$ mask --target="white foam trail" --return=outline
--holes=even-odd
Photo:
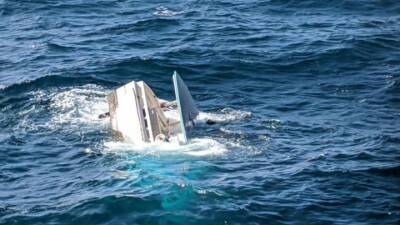
[[[39,129],[47,129],[48,131],[56,129],[61,129],[70,130],[74,129],[78,126],[84,130],[85,128],[90,127],[94,129],[102,128],[101,124],[106,124],[106,121],[98,119],[98,115],[108,111],[108,106],[105,97],[105,90],[99,86],[95,85],[83,85],[85,86],[75,87],[71,89],[61,90],[53,90],[50,92],[41,91],[41,90],[28,93],[30,97],[30,106],[25,109],[18,112],[19,123],[12,129],[19,134],[36,131]],[[50,116],[50,119],[43,119],[43,115]],[[49,102],[49,105],[42,103]]]
[[[220,111],[220,113],[200,112],[199,116],[196,119],[197,122],[205,122],[208,120],[213,120],[213,121],[221,123],[228,122],[245,119],[246,118],[251,117],[252,113],[247,111],[237,110],[230,108],[225,108]]]
[[[139,153],[155,155],[164,154],[184,154],[194,156],[220,155],[227,151],[226,145],[220,143],[217,141],[210,138],[194,138],[186,145],[180,145],[175,142],[168,143],[146,144],[139,145],[123,142],[112,141],[110,142],[105,142],[103,152],[108,153],[134,152]]]
[[[50,106],[54,112],[51,119],[52,123],[57,124],[95,124],[104,123],[105,121],[98,118],[98,115],[108,111],[108,105],[105,97],[106,95],[104,89],[96,85],[86,85],[83,86],[51,95],[51,102]]]

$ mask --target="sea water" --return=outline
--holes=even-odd
[[[398,224],[400,220],[400,7],[400,1],[354,0],[320,1],[313,0],[227,1],[190,0],[186,1],[80,0],[61,1],[51,0],[0,0],[0,224],[264,224]],[[177,70],[190,88],[201,112],[189,144],[137,145],[120,142],[112,137],[108,120],[98,119],[98,115],[108,111],[106,96],[114,89],[132,80],[143,80],[163,99],[174,100],[171,75]],[[206,125],[206,119],[216,120],[216,125]]]

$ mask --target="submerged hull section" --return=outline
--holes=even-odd
[[[112,130],[123,140],[137,144],[145,142],[153,142],[164,138],[168,136],[168,122],[161,109],[158,101],[151,89],[142,81],[138,82],[133,81],[113,91],[108,97],[111,126]]]
[[[173,81],[175,90],[176,102],[168,102],[157,98],[149,86],[142,81],[137,82],[133,81],[115,90],[107,96],[109,105],[109,113],[111,124],[111,128],[118,138],[128,142],[137,144],[158,142],[162,141],[173,142],[184,144],[188,143],[188,133],[194,125],[194,120],[199,113],[192,97],[187,87],[177,73],[175,72],[173,77]],[[178,114],[180,118],[172,117],[170,112],[174,112]],[[168,118],[166,115],[170,115]]]

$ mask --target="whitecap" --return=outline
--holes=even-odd
[[[237,130],[231,130],[224,127],[221,127],[219,130],[224,133],[229,134],[238,134],[240,135],[244,133],[240,130],[235,129]]]
[[[160,6],[161,7],[157,7],[155,12],[152,14],[156,16],[169,17],[174,16],[180,13],[180,12],[173,11],[167,8],[168,7]]]

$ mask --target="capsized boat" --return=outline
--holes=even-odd
[[[177,72],[175,71],[172,78],[176,100],[169,102],[158,98],[147,84],[142,81],[132,81],[113,91],[107,97],[109,108],[109,115],[112,129],[114,134],[122,140],[136,144],[164,142],[176,142],[182,144],[187,144],[190,130],[194,127],[194,122],[199,112],[187,86]],[[170,111],[176,111],[179,117],[173,117],[174,113],[170,113]]]

